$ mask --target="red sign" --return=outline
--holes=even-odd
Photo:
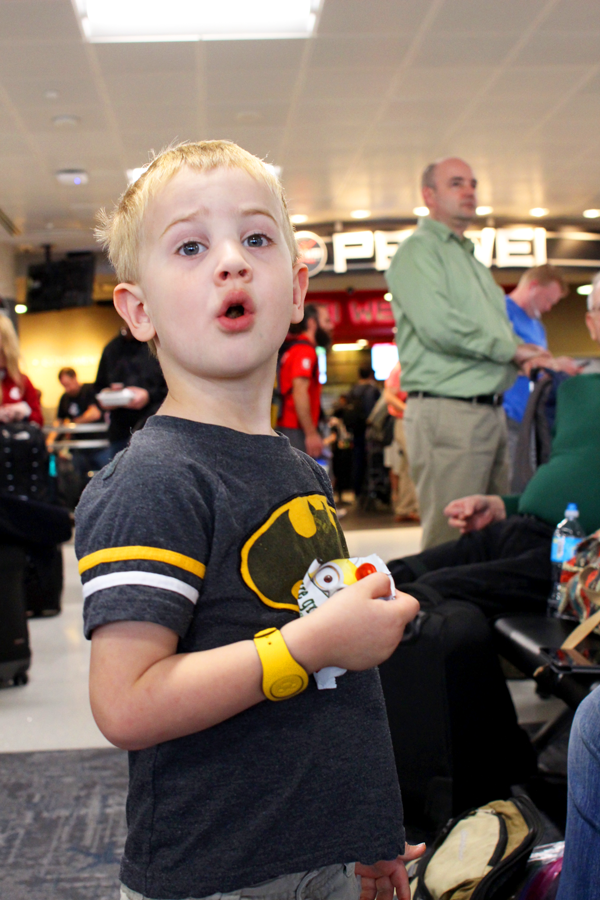
[[[383,299],[383,291],[372,291],[362,290],[349,294],[343,291],[321,292],[310,292],[307,296],[307,302],[327,306],[334,325],[333,343],[353,342],[363,338],[370,342],[393,341],[395,324],[390,303]]]

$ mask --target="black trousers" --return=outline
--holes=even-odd
[[[416,597],[424,610],[447,600],[463,600],[476,605],[490,618],[517,613],[544,613],[551,588],[551,572],[550,553],[553,528],[532,516],[516,515],[478,531],[465,534],[458,539],[424,551],[419,554],[392,561],[388,565],[398,588]]]

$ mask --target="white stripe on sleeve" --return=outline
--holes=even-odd
[[[183,595],[195,605],[199,595],[199,591],[180,579],[152,572],[132,570],[98,576],[83,584],[83,593],[84,599],[98,591],[121,585],[144,585],[159,588]]]

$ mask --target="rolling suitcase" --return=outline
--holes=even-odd
[[[60,545],[45,546],[41,545],[34,546],[27,547],[24,585],[25,601],[28,617],[33,618],[55,616],[61,612],[61,600],[63,585],[63,559]]]
[[[26,562],[25,550],[18,545],[2,544],[0,550],[0,685],[19,685],[26,684],[28,679],[27,671],[29,667],[31,658],[23,585]]]
[[[526,734],[518,725],[513,704],[494,649],[491,629],[483,613],[473,605],[458,601],[448,601],[420,612],[412,627],[392,656],[379,667],[404,805],[407,825],[431,833],[437,832],[447,820],[463,811],[509,794],[511,785],[525,782],[536,769],[535,754]]]

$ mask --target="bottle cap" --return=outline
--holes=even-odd
[[[573,503],[569,503],[565,511],[565,515],[569,518],[579,515],[577,504]]]

